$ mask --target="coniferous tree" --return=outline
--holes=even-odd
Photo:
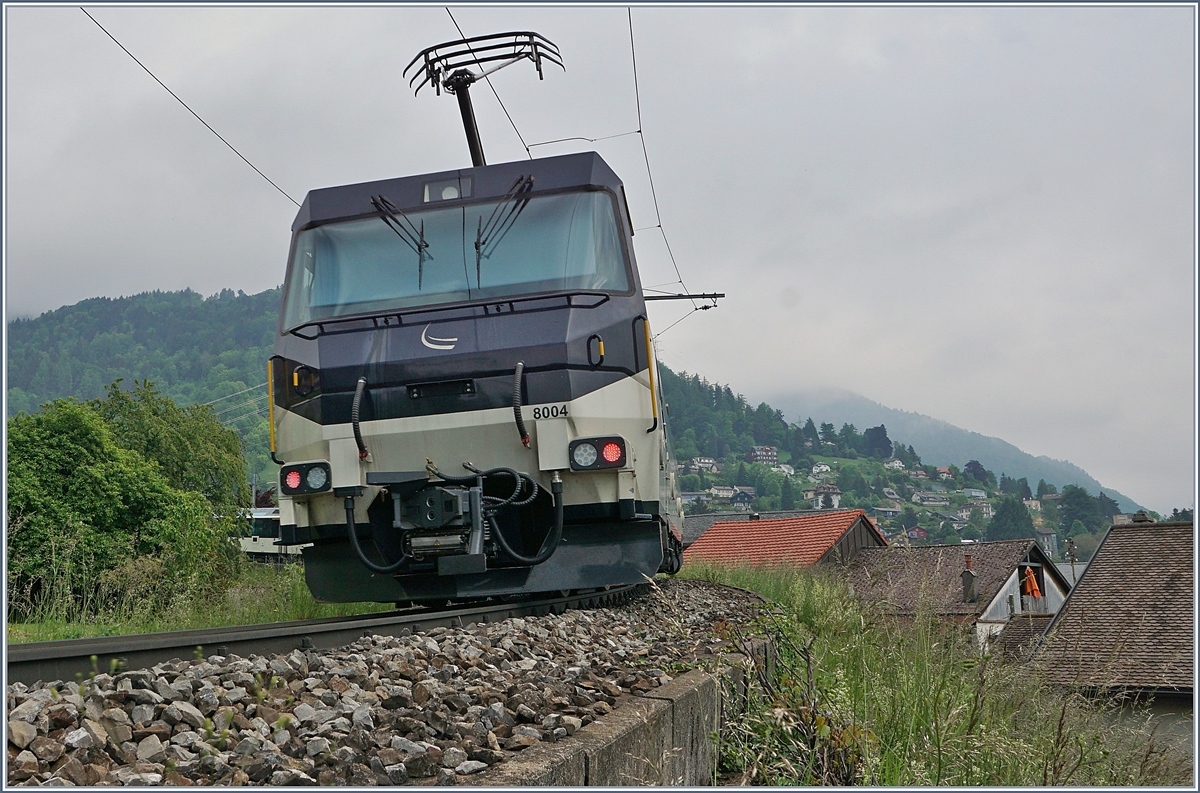
[[[1033,522],[1028,510],[1017,495],[1009,495],[1000,499],[993,516],[986,529],[986,536],[991,541],[1012,539],[1033,538],[1037,536]]]
[[[780,506],[781,510],[791,510],[795,508],[795,499],[793,491],[792,481],[791,477],[784,477],[781,487]]]

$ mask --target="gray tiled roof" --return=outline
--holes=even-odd
[[[934,614],[967,618],[981,614],[998,594],[1009,577],[1030,552],[1045,559],[1034,539],[971,543],[967,545],[899,546],[862,549],[846,569],[847,577],[857,596],[869,602],[879,603],[893,613],[915,613],[919,607],[930,608]],[[976,576],[977,598],[975,602],[963,602],[961,575],[965,568],[965,554],[970,554]]]
[[[684,548],[688,547],[716,522],[727,522],[749,520],[752,514],[758,514],[761,520],[774,520],[795,517],[808,514],[813,514],[814,510],[773,511],[753,513],[745,511],[738,511],[711,513],[705,513],[694,515],[685,514],[682,532]]]
[[[1113,525],[1048,630],[1037,659],[1053,682],[1091,687],[1148,690],[1192,690],[1194,653],[1194,530],[1192,522],[1154,522]]]
[[[1054,615],[1049,613],[1023,612],[1013,616],[1000,632],[989,640],[989,648],[1011,660],[1027,661]]]

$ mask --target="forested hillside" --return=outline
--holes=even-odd
[[[249,470],[263,481],[273,481],[277,471],[267,457],[265,363],[270,354],[281,290],[275,289],[252,295],[226,290],[206,298],[190,290],[179,292],[150,292],[130,297],[89,299],[30,319],[18,319],[8,323],[8,414],[36,412],[42,404],[61,396],[87,400],[104,396],[106,387],[120,378],[127,390],[137,381],[148,380],[179,404],[212,403],[219,419],[239,432],[245,447]],[[869,426],[818,412],[793,415],[794,422],[780,410],[763,402],[754,407],[728,385],[711,384],[698,375],[679,375],[663,366],[662,389],[669,404],[673,446],[679,459],[741,455],[756,445],[776,447],[798,460],[806,456],[805,443],[833,439],[848,453],[854,453]],[[1100,485],[1074,466],[1056,469],[1052,475],[1028,474],[1015,461],[1012,468],[989,461],[990,444],[971,445],[970,439],[1004,443],[951,427],[968,441],[957,456],[942,459],[916,443],[906,422],[888,423],[892,439],[914,449],[928,465],[962,465],[974,458],[999,474],[1057,485],[1078,484],[1098,493]],[[1125,512],[1138,507],[1133,502],[1108,488]]]
[[[1073,483],[1097,493],[1103,486],[1084,470],[1067,461],[1032,455],[1001,439],[966,430],[930,416],[888,407],[851,392],[838,389],[797,390],[772,401],[791,416],[821,416],[838,425],[848,423],[861,427],[884,424],[894,436],[901,437],[921,451],[925,459],[939,461],[938,465],[975,459],[989,469],[1033,482],[1041,479],[1059,486]],[[1104,488],[1121,506],[1123,512],[1132,512],[1143,508],[1130,498],[1110,488]]]
[[[265,364],[271,352],[281,290],[275,289],[252,295],[226,290],[206,298],[190,290],[175,292],[150,292],[123,298],[94,298],[28,319],[14,319],[7,326],[8,415],[36,412],[42,404],[63,396],[86,400],[103,397],[108,386],[120,379],[125,390],[132,389],[135,381],[149,380],[180,405],[213,402],[219,419],[242,437],[250,472],[261,481],[272,482],[277,474],[267,455]]]

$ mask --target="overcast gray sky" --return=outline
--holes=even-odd
[[[718,309],[690,316],[658,339],[663,363],[732,385],[754,403],[795,390],[825,386],[849,389],[891,407],[920,412],[1082,467],[1103,483],[1161,512],[1195,503],[1196,184],[1195,10],[1191,7],[888,7],[634,7],[632,11],[644,136],[666,237],[689,289],[729,293]],[[8,316],[29,316],[90,297],[176,289],[260,291],[280,284],[295,206],[243,163],[118,48],[78,7],[9,7],[5,8],[6,124],[6,304]],[[85,6],[100,23],[246,157],[297,201],[311,188],[461,167],[470,163],[453,97],[411,93],[400,71],[421,48],[459,37],[441,6],[240,8]],[[492,81],[526,142],[615,135],[639,128],[626,8],[557,7],[452,8],[466,35],[534,29],[559,45],[567,70],[547,69],[544,82],[524,63],[499,72]],[[597,149],[627,183],[643,283],[668,285],[677,279],[661,235],[638,136],[535,147],[535,156]],[[527,153],[490,91],[480,85],[472,92],[489,163],[523,159]],[[657,303],[651,310],[655,329],[665,329],[691,307]]]

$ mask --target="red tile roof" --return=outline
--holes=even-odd
[[[875,534],[879,533],[862,509],[821,512],[777,520],[743,520],[716,522],[685,550],[684,561],[696,561],[764,565],[783,563],[802,566],[816,563],[845,534],[860,520],[864,521]],[[880,545],[887,542],[880,536]]]

